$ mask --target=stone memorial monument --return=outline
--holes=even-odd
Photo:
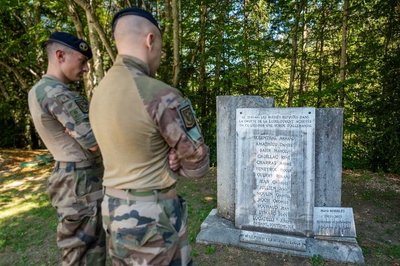
[[[300,256],[321,256],[326,259],[344,262],[364,263],[363,254],[355,239],[356,235],[352,208],[341,208],[342,135],[343,113],[342,109],[332,108],[323,109],[313,108],[273,108],[273,98],[264,99],[256,96],[218,96],[217,101],[217,163],[218,207],[212,211],[203,223],[197,239],[199,243],[216,243],[232,245],[262,251],[283,253]]]

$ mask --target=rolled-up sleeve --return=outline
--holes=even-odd
[[[165,90],[163,94],[157,97],[157,102],[153,103],[153,107],[157,110],[153,115],[159,128],[161,134],[170,147],[176,150],[181,165],[180,174],[187,177],[201,177],[208,173],[209,167],[209,147],[204,143],[204,139],[191,104],[189,100],[182,97],[176,89],[170,88],[169,90]]]
[[[69,135],[75,139],[84,149],[89,149],[97,144],[96,140],[90,125],[88,111],[88,101],[82,96],[75,92],[65,90],[53,95],[47,99],[46,104],[48,110],[67,130]]]

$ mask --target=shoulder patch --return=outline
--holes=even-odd
[[[74,123],[79,124],[85,120],[88,116],[89,106],[88,102],[85,98],[78,94],[79,93],[68,91],[69,92],[62,91],[64,92],[56,93],[55,97],[57,101],[72,118],[74,121]]]
[[[58,94],[60,95],[56,95],[56,99],[61,103],[67,103],[65,102],[69,101],[70,98],[66,95],[64,94]]]
[[[192,108],[190,107],[192,106],[188,105],[183,107],[179,110],[183,123],[184,121],[184,126],[189,129],[193,127],[196,123]]]
[[[189,99],[184,99],[180,104],[178,108],[178,112],[181,120],[182,122],[183,128],[190,139],[195,143],[201,142],[203,138],[195,116],[195,113],[192,107],[191,103]]]
[[[83,113],[88,113],[89,109],[89,105],[87,100],[82,97],[78,97],[80,98],[75,98],[75,102],[76,104]]]

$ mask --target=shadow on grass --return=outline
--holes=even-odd
[[[15,215],[11,215],[6,218],[0,219],[0,265],[56,265],[59,257],[58,250],[56,246],[55,234],[57,223],[57,217],[54,209],[48,203],[47,196],[42,193],[37,193],[31,197],[29,201],[23,201],[19,206],[21,209],[28,205],[27,209]],[[29,207],[31,201],[35,202],[40,207]]]
[[[51,166],[32,168],[18,168],[19,164],[5,157],[0,167],[0,265],[58,265],[60,255],[56,245],[55,236],[57,221],[55,210],[51,207],[45,191],[46,181],[51,171]],[[354,211],[357,231],[358,241],[363,250],[367,265],[381,265],[400,266],[400,195],[400,176],[374,174],[364,171],[346,171],[343,176],[342,199],[342,207],[353,207]],[[279,254],[261,253],[223,245],[205,245],[195,243],[196,237],[200,230],[200,226],[211,210],[217,207],[217,185],[216,170],[214,167],[206,177],[198,179],[180,178],[177,184],[178,193],[188,202],[189,210],[189,239],[193,250],[192,255],[197,266],[208,265],[320,265],[352,265],[322,261],[317,257],[311,259],[295,257]],[[28,159],[23,156],[18,156],[19,160]],[[10,161],[10,165],[4,165],[6,160]],[[15,152],[9,152],[14,156]]]
[[[50,204],[48,197],[45,191],[46,187],[46,181],[52,170],[52,165],[47,165],[38,167],[20,168],[20,162],[32,160],[35,156],[47,153],[47,151],[35,151],[35,152],[11,150],[7,151],[2,150],[0,154],[3,158],[0,171],[0,265],[58,265],[59,253],[56,243],[56,236],[57,216],[55,210]]]

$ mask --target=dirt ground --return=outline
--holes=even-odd
[[[342,207],[353,207],[355,219],[358,243],[362,247],[366,265],[379,265],[400,266],[400,176],[391,174],[379,174],[366,171],[358,171],[344,170],[342,186]],[[278,254],[263,253],[222,245],[216,245],[208,246],[196,243],[191,246],[196,251],[194,255],[195,265],[278,265],[286,266],[293,265],[353,265],[351,264],[333,262],[310,258],[304,258]],[[0,178],[5,175],[20,168],[20,163],[32,160],[38,155],[46,153],[46,150],[36,151],[8,151],[0,150]],[[206,186],[210,184],[215,184],[216,176],[216,171],[212,171],[198,186]],[[54,241],[45,241],[44,245],[55,245]],[[8,254],[0,250],[0,256],[7,256]],[[0,190],[7,189],[0,183]],[[45,262],[39,265],[52,265]],[[51,167],[46,167],[46,171],[50,171]]]
[[[400,266],[400,176],[391,174],[380,174],[359,170],[355,171],[349,170],[344,170],[342,180],[342,207],[352,207],[353,209],[356,226],[357,240],[362,249],[365,260],[365,265],[377,266],[379,265]],[[272,254],[262,253],[231,247],[217,245],[215,251],[212,255],[206,255],[207,251],[202,253],[196,260],[198,265],[280,265],[284,266],[293,265],[324,265],[335,266],[354,265],[350,263],[341,263],[321,260],[320,258],[304,258],[278,254]],[[196,244],[194,248],[203,249],[202,245]]]

